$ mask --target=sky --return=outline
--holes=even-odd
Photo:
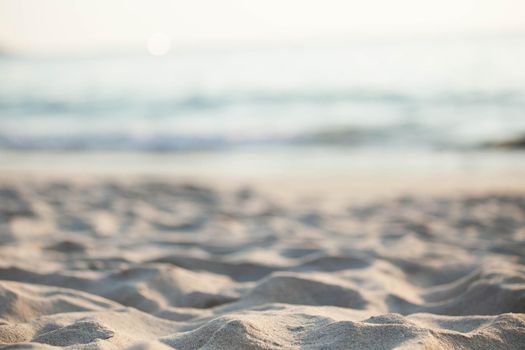
[[[27,0],[0,0],[0,48],[25,52],[52,53],[68,53],[112,49],[147,48],[149,38],[159,33],[169,37],[173,46],[200,46],[239,43],[266,43],[347,38],[434,36],[456,36],[476,34],[493,35],[508,33],[525,33],[525,1],[520,0],[297,0]]]

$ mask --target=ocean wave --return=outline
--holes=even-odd
[[[261,91],[239,93],[233,92],[225,94],[208,94],[202,93],[179,96],[172,95],[159,97],[150,95],[112,95],[94,96],[88,99],[84,93],[79,96],[27,96],[16,98],[0,97],[0,112],[4,114],[27,115],[67,115],[78,116],[89,115],[93,117],[102,116],[112,113],[155,116],[171,116],[183,113],[226,109],[238,106],[250,106],[254,108],[265,106],[276,106],[281,108],[292,105],[312,106],[317,105],[322,106],[347,103],[356,104],[365,103],[388,105],[464,106],[473,105],[493,105],[515,107],[525,107],[525,91],[503,91],[489,92],[471,91],[455,93],[413,94],[390,91],[339,90],[327,91],[306,91],[267,92]]]
[[[128,151],[176,152],[207,150],[213,151],[242,149],[248,147],[293,147],[316,146],[344,148],[357,148],[361,147],[374,148],[414,148],[434,150],[441,149],[453,149],[458,150],[485,147],[489,142],[455,139],[444,130],[431,129],[417,125],[400,125],[396,126],[366,127],[336,127],[285,134],[250,136],[234,136],[222,135],[204,136],[175,133],[156,133],[148,135],[139,135],[120,133],[113,133],[81,135],[26,135],[20,136],[0,135],[0,149],[33,151],[38,150]]]

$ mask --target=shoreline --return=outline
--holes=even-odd
[[[37,181],[44,179],[102,180],[106,179],[135,181],[144,180],[170,181],[175,183],[194,182],[219,189],[232,190],[244,187],[252,187],[274,197],[326,197],[330,200],[350,196],[359,200],[389,198],[406,195],[429,196],[499,192],[512,194],[525,192],[525,152],[454,153],[424,152],[403,153],[373,152],[308,152],[304,150],[297,150],[277,155],[273,152],[205,152],[176,154],[124,152],[120,153],[90,152],[0,152],[0,180],[21,179]]]

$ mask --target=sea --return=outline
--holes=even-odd
[[[159,57],[149,55],[146,51],[93,53],[80,55],[26,55],[6,53],[0,56],[0,155],[9,155],[54,153],[97,154],[169,154],[180,155],[205,154],[209,157],[225,155],[255,154],[267,157],[308,159],[310,153],[318,160],[364,159],[371,154],[383,160],[389,156],[402,159],[406,153],[440,158],[444,153],[465,159],[474,157],[498,158],[500,154],[514,166],[524,159],[521,151],[493,147],[525,137],[525,35],[497,37],[348,41],[273,45],[196,48],[174,48],[166,55]]]

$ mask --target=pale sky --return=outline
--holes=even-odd
[[[174,46],[200,45],[237,42],[252,43],[334,38],[435,36],[444,35],[493,34],[525,32],[525,0],[303,0],[58,0],[0,0],[0,47],[22,51],[46,53],[87,51],[100,49],[141,48],[152,34],[162,32],[170,37]]]

